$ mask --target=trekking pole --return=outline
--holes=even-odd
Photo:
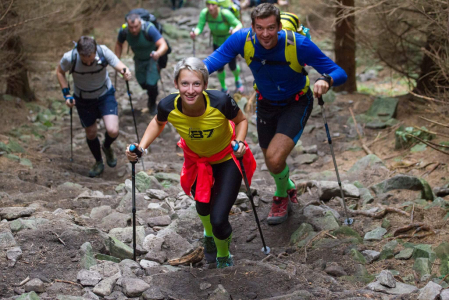
[[[353,224],[354,220],[352,218],[348,218],[348,215],[345,200],[340,178],[336,161],[331,138],[325,114],[324,106],[324,102],[322,96],[319,97],[318,98],[318,103],[321,107],[322,116],[324,123],[327,135],[332,157],[333,159],[333,163],[335,168],[337,179],[341,194],[341,198],[342,198],[345,215],[344,225],[349,225]]]
[[[119,72],[115,71],[114,87],[115,88],[117,88],[117,80],[118,74],[117,73]]]
[[[251,192],[250,187],[245,170],[243,163],[243,157],[238,158],[242,173],[246,188],[247,192],[247,195],[250,200],[254,214],[255,218],[261,238],[263,244],[263,248],[260,250],[266,255],[270,254],[271,249],[267,246],[266,245],[262,231],[257,213],[253,199],[253,196]],[[238,143],[236,143],[233,148],[234,151],[237,151],[239,147]]]
[[[135,116],[132,102],[131,93],[129,87],[129,83],[126,79],[125,83],[126,81],[127,92],[129,97],[131,109],[133,117],[134,125],[137,138],[138,141],[140,141],[140,139],[138,133]],[[143,158],[142,160],[141,159],[142,163],[143,170],[145,170]],[[124,67],[123,72],[126,72],[126,68],[125,69]]]
[[[159,78],[161,82],[161,85],[164,93],[164,97],[166,97],[166,94],[163,81],[162,78],[161,71],[158,66],[158,73],[160,78]],[[156,51],[152,51],[151,55],[152,53],[152,56],[155,52]]]
[[[132,166],[132,205],[133,223],[132,221],[133,227],[133,260],[136,261],[136,210],[135,189],[135,165],[137,161],[133,161],[135,162],[131,162]],[[142,152],[133,144],[129,146],[129,151],[136,154],[138,157],[142,157]]]
[[[72,107],[70,107],[70,143],[71,153],[70,162],[73,162],[73,134],[72,117]],[[68,100],[72,105],[73,101],[73,98]]]

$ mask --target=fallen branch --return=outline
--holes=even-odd
[[[356,130],[361,144],[365,152],[369,155],[369,154],[373,154],[371,150],[365,145],[362,139],[362,137],[358,129],[357,122],[355,118],[354,114],[351,108],[349,108],[349,110],[351,114]]]
[[[21,286],[23,285],[29,281],[30,281],[30,277],[28,275],[25,279],[18,284],[14,284],[14,286],[15,286],[19,287],[17,286]]]
[[[404,123],[401,122],[391,127],[390,131],[383,137],[378,136],[375,140],[368,143],[367,144],[368,148],[369,147],[375,143],[375,142],[383,140],[388,137],[391,133],[396,132],[394,131]]]
[[[411,134],[405,134],[408,136],[412,137],[417,140],[420,141],[420,142],[425,144],[437,151],[443,153],[447,155],[449,155],[449,152],[444,151],[439,149],[435,146],[430,143],[429,143],[426,141]]]
[[[444,127],[449,128],[449,125],[440,123],[426,118],[421,116],[418,117],[422,119],[423,119],[431,123],[433,123]]]
[[[410,222],[412,225],[414,217],[414,213],[415,205],[413,204],[411,215],[411,220]]]
[[[449,137],[449,135],[442,133],[426,130],[418,127],[417,126],[413,126],[413,128],[414,128],[421,131],[431,134],[438,136]]]
[[[440,286],[442,282],[446,280],[445,279],[449,276],[449,274],[444,275],[446,276],[439,282]]]
[[[417,94],[411,91],[409,93],[415,96],[416,97],[426,100],[434,102],[442,103],[446,103],[447,105],[447,102],[424,96]]]
[[[416,229],[415,233],[419,231],[425,230],[428,231],[433,231],[433,229],[427,224],[420,222],[418,223],[416,223],[410,224],[406,226],[398,228],[393,234],[394,237],[398,236],[401,233],[406,232],[412,229]]]
[[[191,253],[180,258],[173,259],[168,261],[169,264],[173,266],[182,265],[187,265],[196,263],[202,260],[204,257],[203,247],[199,247]]]
[[[83,286],[81,284],[70,281],[57,279],[54,279],[54,282],[59,282],[75,285],[80,287],[83,288]]]
[[[373,213],[365,211],[360,211],[348,209],[349,212],[356,215],[361,215],[371,217],[375,219],[379,219],[384,217],[387,213],[397,213],[405,216],[410,217],[410,214],[402,210],[396,208],[388,207],[383,207],[383,210],[379,212]]]
[[[313,243],[313,241],[319,238],[320,238],[327,233],[328,233],[328,230],[320,232],[318,235],[317,235],[308,241],[304,247],[305,259],[305,263],[307,259],[307,247]]]
[[[66,245],[64,241],[63,241],[57,233],[52,231],[52,232],[65,247]]]
[[[420,235],[416,235],[412,234],[412,235],[405,234],[396,236],[397,237],[389,238],[390,239],[397,239],[412,238],[416,238],[420,239],[428,236],[433,235],[437,233],[436,231],[432,231]]]
[[[338,238],[328,233],[325,233],[325,235],[334,239],[336,239]]]
[[[433,167],[432,168],[432,169],[423,173],[421,176],[422,177],[428,175],[429,175],[439,167],[442,163],[438,163]]]

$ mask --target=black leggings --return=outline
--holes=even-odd
[[[236,60],[236,57],[234,57],[228,64],[231,71],[237,70],[236,69],[237,64]],[[219,46],[215,44],[213,44],[213,47],[214,51],[218,49],[221,46]],[[216,71],[220,73],[224,71],[224,67],[218,70]]]
[[[214,236],[221,240],[228,238],[233,231],[228,219],[229,213],[236,200],[241,184],[242,176],[233,158],[222,163],[212,165],[213,174],[215,181],[211,191],[211,198],[209,203],[204,203],[196,201],[196,209],[199,215],[204,216],[210,215],[210,219]],[[196,181],[192,188],[192,195],[195,196]]]

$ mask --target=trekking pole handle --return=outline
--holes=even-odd
[[[141,158],[143,153],[140,149],[133,144],[131,144],[129,148],[129,151],[136,154],[139,157],[137,158]],[[132,162],[132,163],[136,163],[137,161],[136,162]]]
[[[127,89],[127,92],[130,97],[131,95],[129,88],[129,83],[126,79],[125,81]],[[123,73],[127,72],[126,71],[126,68],[123,68]]]
[[[322,106],[324,105],[324,101],[321,95],[320,97],[319,95],[318,99],[318,103],[321,107]]]

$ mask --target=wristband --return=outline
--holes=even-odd
[[[62,91],[64,98],[67,98],[65,97],[70,96],[70,89],[68,88],[63,88]]]
[[[326,81],[328,84],[330,89],[332,85],[332,83],[331,85],[332,80],[331,76],[325,73],[323,73],[321,78],[320,76],[315,82],[319,81],[320,80]]]
[[[237,144],[241,144],[245,145],[245,144],[243,141],[239,141],[235,140],[233,141]]]

